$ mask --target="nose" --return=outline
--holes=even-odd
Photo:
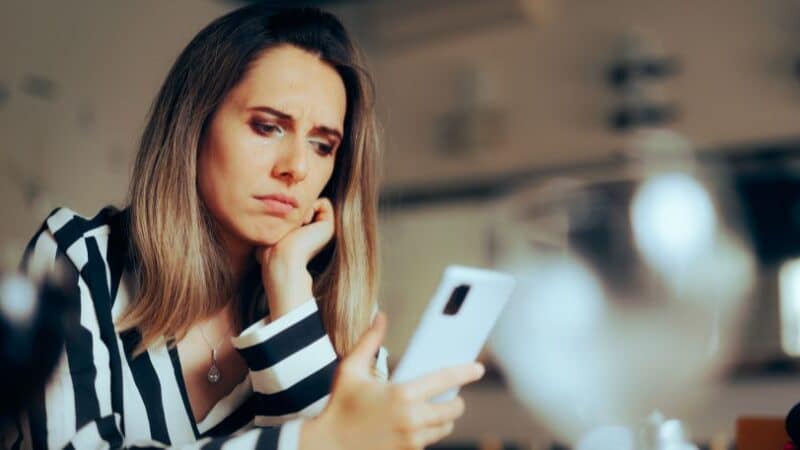
[[[286,145],[281,146],[280,153],[274,164],[272,172],[273,177],[280,179],[289,184],[295,184],[305,179],[308,173],[308,159],[307,150],[301,139],[289,139]]]

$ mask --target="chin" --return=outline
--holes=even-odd
[[[261,227],[253,237],[252,235],[250,241],[257,246],[271,246],[276,244],[292,230],[293,228],[287,224],[282,226],[276,226],[274,225],[268,228]]]
[[[249,244],[254,247],[267,247],[275,245],[280,240],[269,236],[255,236],[248,239]]]

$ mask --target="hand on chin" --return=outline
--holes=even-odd
[[[281,315],[309,299],[311,295],[312,279],[307,270],[307,263],[334,237],[334,213],[332,203],[326,198],[319,198],[305,215],[305,223],[286,227],[285,232],[276,234],[276,238],[271,239],[274,243],[264,245],[256,248],[256,256],[261,267],[262,279],[269,303],[270,311]]]

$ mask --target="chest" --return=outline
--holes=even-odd
[[[176,345],[181,363],[181,368],[188,398],[196,422],[201,422],[216,404],[242,382],[247,375],[248,370],[244,360],[232,346],[227,338],[218,343],[212,343],[216,346],[215,358],[212,359],[212,347],[197,333],[190,333]]]

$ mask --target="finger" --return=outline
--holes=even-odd
[[[313,233],[309,234],[312,238],[308,240],[308,246],[309,258],[315,256],[332,239],[335,233],[335,229],[333,207],[329,200],[325,198],[319,198],[315,204],[316,214],[312,220],[313,226]]]
[[[436,443],[448,435],[453,431],[454,426],[454,422],[447,422],[440,425],[425,428],[417,432],[414,440],[422,444],[423,447]]]
[[[426,403],[424,409],[420,412],[423,417],[421,423],[427,427],[432,427],[442,425],[455,420],[463,415],[465,408],[464,400],[460,397],[453,398],[455,399],[440,403]]]
[[[320,197],[314,204],[314,208],[315,216],[311,219],[317,221],[333,220],[334,216],[334,210],[333,206],[331,202],[328,198]]]
[[[346,358],[345,361],[355,364],[363,368],[364,372],[369,375],[372,365],[373,358],[385,338],[387,321],[385,313],[379,312],[374,319],[370,327],[361,337],[356,345],[351,352]]]
[[[333,210],[331,202],[326,197],[322,197],[315,200],[307,212],[304,218],[303,224],[306,225],[313,222],[319,221],[324,219],[319,215],[329,216],[327,215],[332,215],[332,210]]]
[[[405,384],[406,388],[410,397],[415,399],[426,400],[450,389],[478,380],[483,374],[485,370],[482,364],[478,363],[470,363],[446,368],[445,368],[406,383]]]
[[[316,213],[316,209],[312,206],[306,213],[306,215],[303,222],[303,225],[306,225],[312,222]]]

